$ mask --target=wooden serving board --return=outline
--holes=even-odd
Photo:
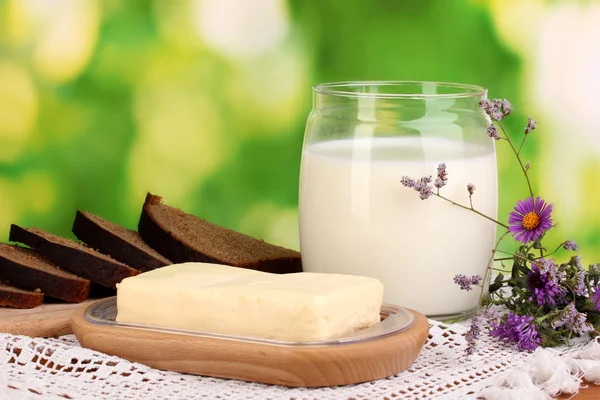
[[[87,300],[83,302],[73,304],[67,303],[43,304],[35,308],[22,310],[9,308],[0,308],[0,333],[8,333],[16,335],[24,335],[34,337],[55,337],[73,333],[71,326],[71,314],[79,307],[89,304],[96,300]]]
[[[425,316],[413,311],[415,319],[408,329],[367,341],[330,345],[284,345],[206,336],[167,333],[148,329],[100,324],[91,322],[85,318],[86,305],[76,310],[72,316],[73,330],[82,347],[87,348],[159,369],[201,375],[297,387],[314,387],[344,385],[375,380],[394,375],[408,368],[418,356],[428,336],[429,324]]]

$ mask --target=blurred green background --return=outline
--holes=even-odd
[[[85,0],[0,0],[0,240],[6,240],[10,222],[40,227],[69,237],[75,209],[84,209],[134,229],[147,191],[163,196],[166,202],[219,224],[292,248],[298,248],[297,198],[300,155],[305,121],[311,107],[311,86],[326,81],[357,80],[430,80],[478,84],[488,88],[490,97],[509,98],[516,112],[507,122],[514,135],[520,135],[530,114],[539,124],[525,150],[538,192],[553,204],[560,229],[549,235],[556,242],[571,238],[580,244],[586,262],[600,261],[600,215],[599,198],[600,145],[596,110],[600,100],[600,2],[543,0],[364,0],[360,1],[258,0],[97,1]],[[505,146],[498,146],[501,197],[500,218],[505,219],[517,200],[526,196],[523,180]]]

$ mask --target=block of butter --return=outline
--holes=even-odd
[[[167,266],[124,279],[117,287],[117,322],[141,324],[158,327],[183,329],[223,334],[297,342],[325,340],[343,336],[380,321],[380,309],[383,297],[383,284],[375,278],[346,275],[310,273],[273,274],[216,264],[202,263],[184,263]]]

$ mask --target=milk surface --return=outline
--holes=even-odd
[[[452,279],[457,273],[483,275],[493,247],[496,229],[495,224],[473,213],[433,196],[422,201],[415,190],[401,186],[400,179],[405,175],[416,178],[426,175],[435,177],[437,164],[447,162],[448,184],[440,190],[440,194],[466,206],[470,205],[466,185],[472,182],[476,187],[473,203],[476,209],[494,218],[497,214],[497,175],[495,155],[490,148],[442,139],[413,137],[393,138],[365,138],[328,141],[305,146],[302,157],[300,197],[300,241],[304,271],[365,275],[381,280],[385,285],[384,301],[417,310],[429,316],[449,315],[463,312],[476,306],[480,290],[461,291]]]

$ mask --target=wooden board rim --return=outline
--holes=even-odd
[[[426,316],[411,310],[416,319],[411,327],[396,334],[370,341],[332,346],[300,346],[294,347],[263,343],[237,341],[225,338],[202,337],[180,334],[172,334],[128,327],[107,326],[91,323],[84,315],[89,304],[77,309],[72,315],[72,330],[83,347],[159,369],[208,376],[296,387],[315,387],[343,385],[364,382],[389,377],[405,370],[415,361],[428,336],[429,324]]]

